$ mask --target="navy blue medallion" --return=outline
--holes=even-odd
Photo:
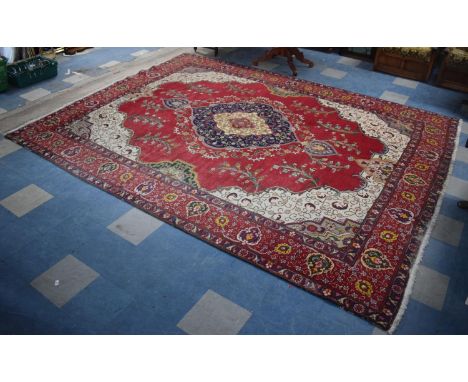
[[[197,133],[209,147],[222,148],[230,147],[237,148],[260,147],[265,147],[284,144],[297,141],[290,124],[284,116],[269,105],[258,103],[230,103],[226,104],[216,104],[205,107],[194,108],[192,121]]]

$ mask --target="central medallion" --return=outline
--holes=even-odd
[[[267,135],[272,134],[272,132],[264,120],[255,113],[234,112],[236,113],[220,113],[213,116],[218,128],[225,132],[228,135],[238,135],[242,136],[253,135]]]
[[[204,143],[212,147],[219,148],[234,147],[232,148],[264,147],[282,144],[286,144],[297,140],[291,129],[291,125],[281,113],[274,109],[269,105],[258,103],[231,103],[221,104],[221,103],[193,109],[193,123],[197,133],[203,139]]]

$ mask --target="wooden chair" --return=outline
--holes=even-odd
[[[402,77],[420,81],[427,81],[431,74],[434,62],[436,58],[437,54],[436,50],[432,48],[409,48],[405,47],[401,48],[377,48],[374,64],[374,70],[383,72]]]
[[[468,48],[445,48],[445,54],[437,79],[437,85],[459,91],[468,92]]]

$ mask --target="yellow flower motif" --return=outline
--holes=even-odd
[[[333,91],[332,91],[328,89],[320,89],[319,92],[320,95],[323,96],[329,96],[329,97],[333,96]]]
[[[169,193],[165,195],[164,194],[163,200],[170,203],[175,201],[178,197],[178,195],[174,193]]]
[[[355,286],[356,290],[365,296],[369,297],[371,296],[373,292],[373,288],[371,283],[365,280],[358,280],[355,284]]]
[[[430,134],[436,134],[438,131],[438,129],[432,126],[427,126],[425,129],[426,132]]]
[[[133,178],[133,174],[129,173],[130,172],[126,172],[122,174],[121,173],[120,177],[119,177],[122,182],[124,182],[124,183]]]
[[[438,141],[437,140],[433,138],[430,138],[425,141],[431,145],[435,146],[438,145]]]
[[[397,240],[398,236],[395,232],[387,230],[385,230],[380,233],[380,238],[387,242],[391,243]]]
[[[215,219],[216,226],[217,225],[222,228],[224,228],[229,222],[229,218],[226,216],[220,216]]]
[[[281,243],[277,245],[276,246],[274,250],[276,253],[285,255],[291,253],[292,247],[286,243]]]
[[[389,105],[384,105],[383,110],[389,112],[393,110],[393,107]]]
[[[430,168],[429,167],[427,164],[420,163],[418,163],[415,165],[416,169],[423,171],[425,171]]]
[[[414,202],[416,200],[416,196],[412,193],[407,191],[403,191],[401,194],[402,198],[411,202]]]
[[[416,115],[415,113],[409,110],[404,110],[400,112],[400,115],[406,117],[410,118],[414,118]]]

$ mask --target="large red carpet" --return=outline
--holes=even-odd
[[[457,121],[429,112],[321,85],[194,55],[182,55],[163,64],[139,73],[11,133],[8,137],[84,180],[205,241],[315,294],[326,298],[385,329],[390,327],[400,307],[411,270],[426,228],[431,219],[450,165],[457,129]]]

